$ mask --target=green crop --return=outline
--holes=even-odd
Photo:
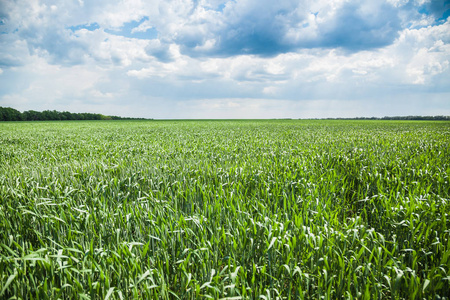
[[[252,121],[105,121],[0,123],[0,299],[8,299],[263,299],[450,299],[450,183],[450,122],[256,120]]]

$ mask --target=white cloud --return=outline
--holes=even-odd
[[[450,55],[450,19],[446,23],[436,26],[430,26],[418,29],[407,29],[402,32],[398,40],[390,49],[392,54],[396,56],[396,61],[403,66],[404,72],[403,78],[405,83],[422,84],[432,81],[432,77],[448,71]]]
[[[133,21],[138,21],[147,14],[144,8],[143,2],[139,0],[128,0],[126,1],[106,1],[104,2],[102,11],[96,16],[96,22],[100,24],[103,28],[119,28],[125,23]]]
[[[0,41],[0,105],[8,104],[19,109],[72,109],[78,107],[113,114],[123,111],[130,115],[157,112],[163,117],[226,117],[298,117],[355,116],[359,114],[386,115],[392,102],[399,101],[394,111],[401,113],[401,103],[413,115],[432,108],[427,99],[435,99],[431,104],[447,112],[450,106],[441,100],[449,97],[450,21],[436,23],[434,16],[419,13],[414,5],[395,0],[384,2],[343,0],[329,1],[227,1],[223,7],[221,1],[144,0],[56,2],[32,0],[23,2],[5,1],[8,18],[2,29],[6,32]],[[108,29],[124,29],[134,33],[157,30],[159,37],[147,40],[108,33]],[[372,30],[379,40],[371,45],[372,33],[351,31],[358,29],[359,23]],[[415,108],[407,104],[406,99],[415,99]],[[384,22],[392,17],[392,25]]]
[[[189,116],[191,118],[217,118],[221,119],[236,118],[251,118],[255,119],[266,118],[316,118],[339,117],[349,118],[360,116],[376,116],[381,117],[387,115],[385,112],[389,108],[389,115],[393,115],[407,113],[417,114],[417,111],[404,109],[405,105],[412,104],[411,99],[397,99],[393,102],[389,99],[391,102],[368,103],[363,101],[347,100],[318,99],[301,101],[277,99],[265,99],[245,98],[237,99],[233,98],[229,99],[210,99],[194,100],[179,102],[173,109],[173,117]],[[431,112],[423,110],[425,114]],[[432,114],[436,114],[435,110]]]
[[[151,24],[149,20],[146,20],[143,22],[138,26],[132,29],[131,32],[132,33],[140,32],[144,32],[148,30],[149,29],[154,28]]]
[[[22,86],[20,90],[4,95],[1,100],[11,104],[12,99],[18,99],[13,106],[19,109],[24,110],[33,109],[29,107],[40,107],[44,109],[54,109],[51,107],[60,107],[71,102],[75,99],[85,99],[90,101],[95,94],[95,86],[107,80],[99,69],[81,66],[65,67],[48,64],[46,60],[40,57],[32,56],[32,66],[28,66],[17,67],[15,72],[24,74],[29,78],[29,82],[26,86]]]
[[[276,94],[278,91],[277,87],[273,86],[268,86],[263,88],[263,93],[269,95],[276,95]]]

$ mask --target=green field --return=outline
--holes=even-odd
[[[256,120],[252,121],[89,121],[0,123],[0,299],[6,299],[209,299],[449,299],[450,293],[450,122]]]

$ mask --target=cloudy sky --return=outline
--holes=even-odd
[[[407,115],[450,115],[450,1],[432,0],[207,0],[94,0],[53,1],[35,0],[0,0],[0,105],[21,110],[52,110],[78,112],[92,112],[122,116],[156,118],[306,118]]]

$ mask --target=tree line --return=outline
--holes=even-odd
[[[8,107],[0,107],[0,121],[37,121],[60,120],[143,120],[146,118],[133,118],[114,116],[110,116],[93,113],[72,113],[67,111],[61,112],[54,110],[45,110],[41,112],[32,110],[24,111],[23,113],[15,109]],[[334,120],[423,120],[450,121],[450,116],[389,116],[380,118],[376,117],[366,117],[344,118],[327,118],[325,119]]]
[[[109,116],[100,114],[92,113],[72,113],[67,111],[61,112],[54,110],[45,110],[41,112],[32,110],[24,111],[23,113],[15,109],[8,107],[0,107],[0,121],[38,121],[61,120],[122,120],[126,119],[129,120],[131,119],[136,120],[145,118],[127,118],[116,116]]]
[[[381,118],[377,117],[364,117],[344,118],[327,118],[327,120],[425,120],[444,121],[448,121],[450,120],[450,116],[386,116]]]

